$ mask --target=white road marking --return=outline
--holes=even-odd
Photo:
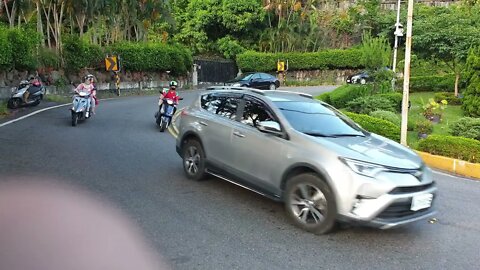
[[[44,108],[21,117],[6,122],[2,124],[0,124],[0,127],[3,127],[16,122],[27,118],[37,114],[48,110],[55,109],[57,108],[67,106],[72,104],[69,103],[67,104],[63,104],[50,107]]]

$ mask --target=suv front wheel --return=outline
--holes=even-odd
[[[288,215],[297,226],[307,231],[317,234],[324,234],[330,232],[333,228],[336,222],[336,206],[334,196],[328,184],[316,175],[312,173],[305,173],[292,177],[287,183],[285,194],[285,207]]]
[[[183,147],[183,163],[184,171],[189,179],[200,181],[205,175],[205,157],[204,153],[203,148],[200,143],[196,140],[188,140]]]

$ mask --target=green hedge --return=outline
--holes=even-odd
[[[355,122],[359,124],[363,128],[368,131],[385,137],[398,142],[400,141],[400,127],[390,122],[385,120],[372,117],[367,115],[351,113],[346,111],[345,114]]]
[[[0,70],[7,70],[11,69],[24,70],[34,70],[37,66],[37,60],[35,56],[36,48],[39,42],[38,34],[32,30],[20,28],[8,28],[4,26],[0,26]]]
[[[369,114],[374,111],[379,110],[394,112],[396,111],[395,104],[388,99],[377,95],[373,95],[371,96],[367,96],[359,97],[351,101],[346,104],[346,110],[356,113],[361,114]]]
[[[479,163],[480,161],[480,142],[476,140],[467,138],[451,136],[432,135],[424,139],[419,142],[418,146],[418,150],[430,153],[435,155],[439,155],[452,158],[468,161],[468,162]]]
[[[321,97],[324,101],[337,108],[344,108],[348,102],[353,100],[359,97],[367,96],[372,91],[370,86],[345,85],[339,87],[327,95],[322,95]]]
[[[395,92],[391,93],[377,94],[376,96],[382,97],[387,99],[393,104],[394,104],[396,111],[400,113],[402,111],[402,107],[403,95],[400,93]]]
[[[455,74],[450,74],[446,75],[442,75],[422,76],[410,77],[410,92],[421,92],[425,91],[432,92],[430,91],[437,92],[453,92],[455,83]],[[403,85],[403,81],[397,81],[402,85]]]
[[[91,45],[75,36],[66,36],[63,41],[63,57],[65,64],[65,70],[71,70],[76,71],[85,68],[100,68],[105,55],[100,47],[95,45]]]
[[[463,117],[458,120],[450,125],[451,130],[450,134],[454,136],[458,136],[475,139],[480,141],[480,118]]]
[[[260,71],[265,72],[276,71],[278,60],[288,61],[288,66],[289,70],[314,70],[359,68],[363,68],[361,51],[357,49],[340,50],[335,49],[311,53],[300,53],[296,52],[288,53],[265,53],[250,51],[237,55],[237,64],[240,69],[245,72],[252,71]]]
[[[12,68],[13,64],[12,51],[12,46],[7,37],[8,37],[8,28],[5,27],[0,25],[0,70],[8,70],[6,69]]]
[[[111,53],[119,54],[121,57],[121,61],[123,68],[133,71],[170,71],[175,75],[182,75],[187,73],[192,64],[192,57],[190,52],[185,48],[181,46],[158,43],[122,43],[113,46],[107,50]]]

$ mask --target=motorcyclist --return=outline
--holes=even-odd
[[[78,93],[82,91],[85,91],[90,94],[89,101],[90,106],[89,106],[93,114],[95,114],[95,102],[96,98],[95,95],[96,93],[95,88],[93,83],[94,79],[94,75],[89,74],[84,77],[84,82],[78,85],[74,92]]]
[[[178,104],[180,98],[177,94],[176,92],[176,88],[178,85],[179,84],[175,81],[171,81],[169,84],[169,88],[168,91],[162,91],[162,92],[160,96],[160,112],[162,112],[163,102],[164,99],[169,99],[173,100],[175,104]],[[174,112],[175,114],[176,109],[175,107]]]
[[[33,93],[36,92],[37,88],[41,87],[41,83],[39,79],[32,75],[31,75],[28,77],[29,87],[23,94],[24,102],[27,103],[28,99],[28,98],[32,92]]]

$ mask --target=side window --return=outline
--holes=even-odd
[[[201,97],[201,104],[202,108],[214,114],[228,118],[233,120],[235,119],[239,101],[239,98],[235,96],[219,95],[212,94],[208,94]]]
[[[245,101],[245,108],[243,114],[241,118],[241,123],[252,126],[252,127],[256,127],[257,123],[263,121],[276,121],[273,115],[267,107],[263,103],[258,100],[251,98],[247,98]]]
[[[262,80],[271,80],[272,76],[268,74],[262,73],[261,72],[261,76]]]
[[[254,80],[259,80],[260,78],[260,74],[256,73],[258,74],[254,74],[252,77],[253,80],[256,81]]]

